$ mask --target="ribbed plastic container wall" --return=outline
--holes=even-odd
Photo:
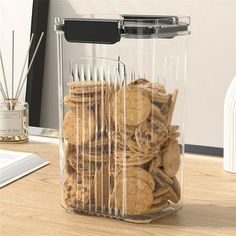
[[[57,18],[56,25],[58,56],[58,65],[61,144],[60,148],[62,196],[62,207],[74,212],[110,217],[138,223],[145,223],[182,209],[183,169],[184,141],[184,117],[185,111],[184,100],[184,85],[186,78],[187,52],[186,36],[180,35],[189,33],[179,32],[175,35],[167,33],[157,36],[159,31],[152,32],[148,30],[160,26],[160,21],[156,20],[150,23],[150,19],[134,20],[128,18],[122,26],[121,38],[111,44],[92,42],[80,42],[69,42],[68,38],[72,35],[66,34],[64,24],[66,20]],[[106,40],[113,40],[113,36]]]

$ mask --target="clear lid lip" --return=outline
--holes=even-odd
[[[91,18],[84,17],[74,18],[67,18],[63,19],[59,18],[55,18],[55,31],[58,33],[63,32],[67,41],[71,42],[90,43],[113,44],[120,41],[121,37],[132,38],[173,38],[180,35],[185,35],[190,34],[190,17],[165,16],[161,15],[127,15],[123,14],[115,19]]]
[[[189,28],[190,24],[190,17],[165,16],[161,15],[148,15],[150,16],[144,15],[122,15],[123,21],[123,31],[124,29],[123,35],[124,37],[143,38],[155,37],[158,38],[171,38],[175,37],[179,35],[183,35],[190,34]]]

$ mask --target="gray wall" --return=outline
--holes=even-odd
[[[74,1],[70,0],[60,1],[51,0],[49,11],[49,16],[46,53],[45,72],[41,113],[41,127],[58,127],[57,86],[56,47],[56,38],[53,32],[53,16],[72,17],[77,14],[94,13],[127,13],[160,14],[189,15],[192,19],[192,34],[189,39],[189,68],[187,86],[186,143],[192,144],[219,147],[223,147],[223,113],[224,97],[228,86],[232,79],[236,74],[236,3],[234,0],[210,1],[201,1],[197,0],[179,1],[170,0],[162,1],[158,0],[152,1],[148,0],[137,1],[125,0],[127,1],[105,0],[90,0],[84,1],[80,0]]]

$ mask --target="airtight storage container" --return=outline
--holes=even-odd
[[[57,42],[59,98],[60,136],[61,184],[62,188],[62,205],[65,209],[78,213],[109,217],[140,223],[145,223],[177,211],[182,208],[182,191],[184,143],[184,105],[185,97],[184,85],[186,78],[187,52],[187,36],[190,32],[190,17],[133,15],[101,16],[92,15],[73,18],[55,18],[55,27]]]

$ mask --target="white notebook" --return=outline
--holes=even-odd
[[[0,150],[0,188],[36,170],[49,164],[49,162],[41,159],[41,158],[36,155],[32,153],[20,152],[16,152],[10,151]]]

